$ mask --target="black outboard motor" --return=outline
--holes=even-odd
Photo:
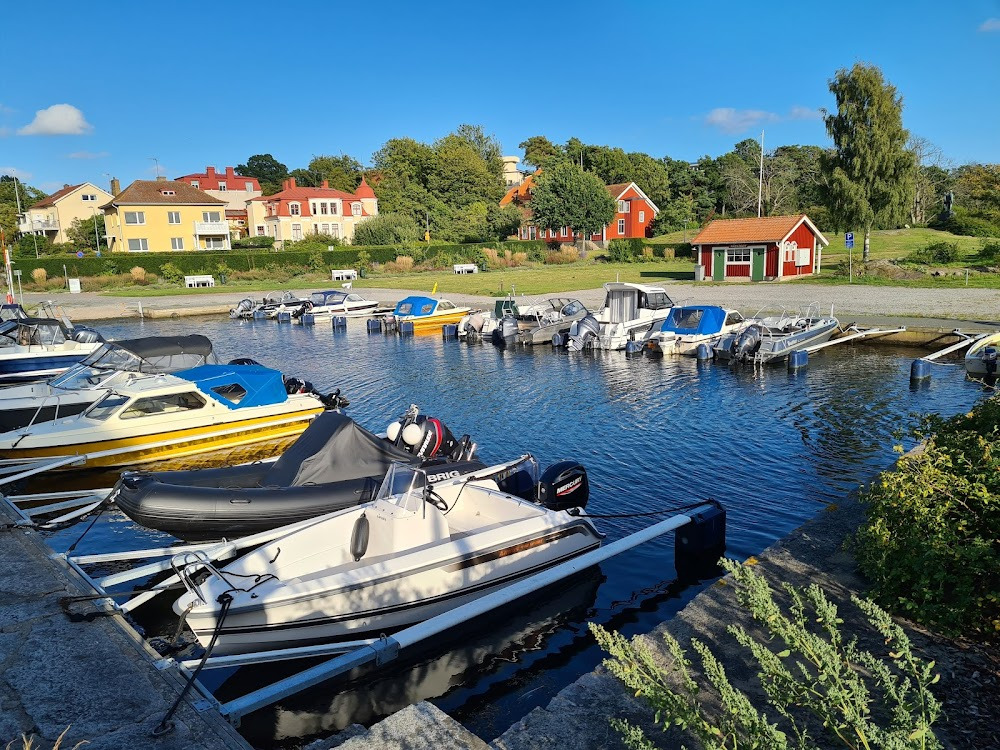
[[[997,373],[998,351],[996,347],[988,346],[983,349],[982,360],[984,364],[986,374],[991,377],[995,377]]]
[[[731,346],[730,352],[732,361],[747,362],[759,349],[761,344],[762,334],[759,326],[753,325],[743,330],[735,340]]]
[[[286,391],[289,395],[301,393],[309,393],[318,397],[326,409],[336,409],[345,407],[349,405],[350,401],[340,395],[340,388],[329,394],[323,394],[316,389],[311,382],[289,376],[284,376],[283,380]]]
[[[538,502],[546,508],[556,511],[574,508],[585,508],[589,498],[589,483],[586,470],[580,463],[573,461],[562,461],[547,468],[543,473],[538,485]]]
[[[448,456],[454,451],[458,443],[454,436],[446,425],[436,418],[418,415],[411,423],[402,428],[401,436],[405,449],[419,457],[427,459],[439,456]]]

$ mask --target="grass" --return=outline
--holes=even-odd
[[[942,231],[924,228],[873,231],[870,244],[870,259],[875,260],[884,260],[900,259],[917,250],[937,242],[957,243],[961,255],[965,256],[964,263],[977,263],[975,258],[984,241],[982,238],[958,236]],[[831,244],[823,251],[823,265],[832,267],[847,260],[852,253],[856,263],[862,258],[864,237],[863,232],[855,231],[855,248],[851,252],[846,248],[843,234],[824,234]]]

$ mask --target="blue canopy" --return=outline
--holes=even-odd
[[[279,371],[259,365],[214,365],[208,364],[175,373],[176,376],[194,383],[204,393],[229,408],[233,409],[282,403],[288,399],[282,375]]]
[[[669,315],[660,328],[661,332],[672,332],[678,335],[706,335],[717,334],[721,332],[726,318],[726,312],[723,308],[715,306],[685,306],[672,308]]]
[[[425,316],[433,314],[437,308],[438,300],[429,297],[421,296],[409,296],[400,301],[397,305],[394,311],[394,315],[399,316]]]

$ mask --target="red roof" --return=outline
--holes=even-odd
[[[355,196],[358,198],[372,199],[376,197],[373,189],[368,184],[363,175],[361,182],[355,192]]]
[[[535,188],[535,176],[542,172],[539,169],[518,185],[512,186],[503,197],[500,201],[500,206],[505,206],[514,203],[524,203],[530,200],[530,191]]]
[[[75,185],[64,185],[64,188],[33,204],[28,208],[44,208],[52,206],[58,200],[73,192],[86,183],[82,183]]]
[[[213,167],[207,167],[205,173],[194,173],[175,178],[190,185],[192,181],[197,181],[199,190],[219,190],[219,181],[224,181],[228,190],[245,190],[247,183],[251,183],[251,191],[261,191],[257,178],[235,174],[234,167],[226,166],[221,174]]]
[[[782,242],[802,221],[806,221],[815,234],[823,240],[822,236],[805,214],[800,215],[720,220],[713,221],[691,240],[693,245],[714,244],[741,244],[751,242]]]

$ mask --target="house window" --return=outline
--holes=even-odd
[[[351,204],[352,214],[354,216],[360,216],[362,212],[362,208],[360,203],[356,202]]]
[[[340,238],[340,226],[337,224],[332,224],[330,230],[330,236],[334,238]]]
[[[128,239],[128,246],[129,252],[148,252],[148,241],[144,238],[139,239]]]
[[[220,222],[221,218],[220,212],[211,212],[207,211],[203,213],[203,222],[210,223],[216,223]]]
[[[325,223],[321,225],[321,229],[323,235],[329,235],[329,229],[330,225]]]
[[[265,230],[265,226],[261,225],[257,225],[257,235],[260,236],[265,236],[266,232]]]
[[[301,224],[292,224],[291,230],[292,232],[292,241],[298,241],[302,239],[302,228]]]
[[[328,203],[324,202],[318,205],[320,205],[320,213],[324,215],[328,214]]]
[[[82,194],[81,197],[82,201],[96,201],[97,197],[96,194]]]
[[[568,236],[568,227],[565,226],[561,228],[560,232],[560,236],[564,238]]]
[[[168,224],[181,224],[180,211],[169,211],[168,214]]]
[[[317,204],[314,202],[310,204],[311,209],[311,213],[314,215],[318,213],[317,208]]]
[[[133,212],[125,211],[125,225],[141,225],[145,224],[145,219],[144,212]]]
[[[296,203],[289,203],[289,209],[290,215],[297,216],[301,215],[300,204]]]
[[[726,257],[727,263],[750,263],[751,248],[727,248],[727,255]]]
[[[195,188],[199,188],[200,187],[200,183],[196,180],[192,180],[190,184],[191,184],[191,186]]]
[[[224,182],[219,182],[219,185],[218,190],[223,192],[228,190],[227,189],[227,184]]]
[[[630,202],[625,200],[618,200],[618,213],[630,213]]]
[[[220,250],[225,249],[225,239],[221,237],[205,237],[205,248],[208,250]]]
[[[173,190],[166,190],[166,189],[160,191],[162,195],[167,196],[173,196],[177,193]]]
[[[529,226],[529,239],[534,240],[536,239],[536,228],[535,226],[531,226],[530,228]]]
[[[254,191],[254,187],[252,182],[246,182],[245,185],[245,190],[248,192],[252,192]]]
[[[175,251],[180,251],[184,250],[184,243],[183,238],[171,238],[171,249]]]
[[[338,214],[338,204],[335,202],[330,204],[330,212],[333,216]]]
[[[319,234],[319,225],[317,224],[313,224],[313,233],[315,234]]]
[[[625,219],[618,219],[618,231],[619,235],[625,235]]]
[[[641,224],[645,223],[645,212],[640,210],[639,215],[639,223]]]

